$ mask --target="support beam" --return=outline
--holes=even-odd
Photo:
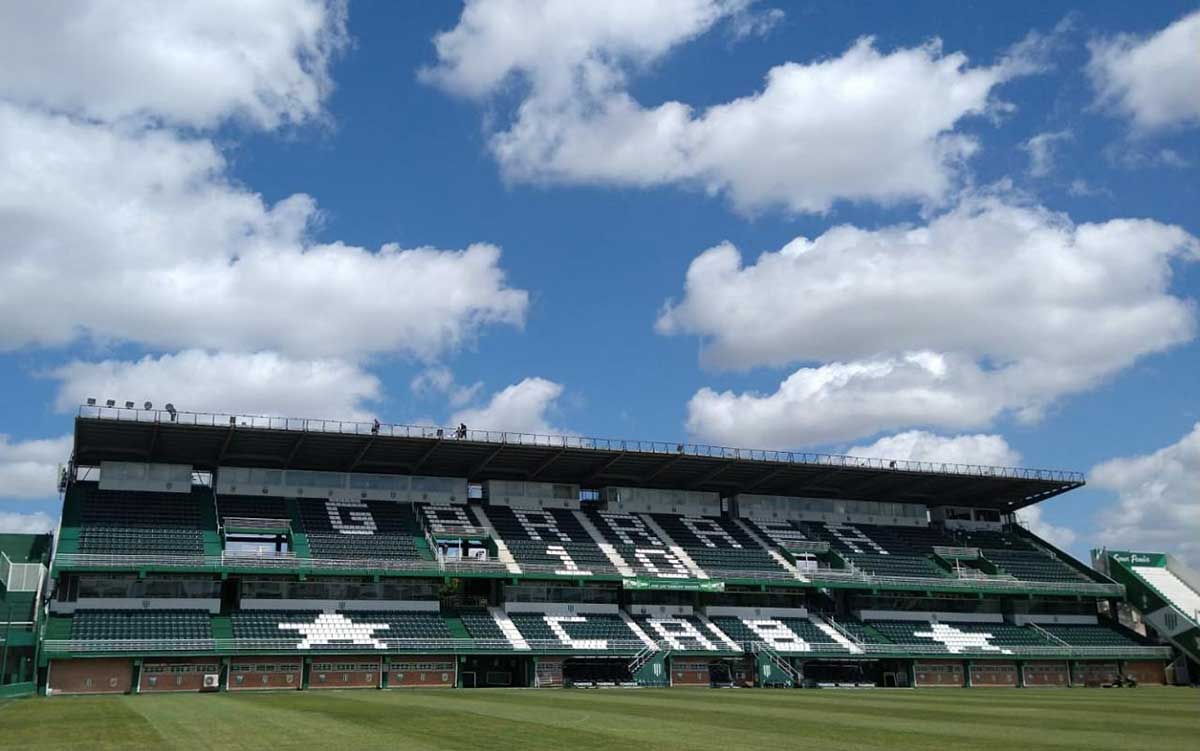
[[[704,473],[700,476],[692,480],[688,485],[689,489],[694,489],[715,478],[736,464],[736,461],[728,461]]]
[[[639,480],[642,483],[647,483],[659,476],[663,472],[686,457],[686,454],[678,454],[668,459],[663,462],[650,473]]]
[[[526,479],[530,481],[536,480],[538,476],[566,453],[566,449],[562,448],[540,464],[532,471],[527,474]]]
[[[306,434],[301,432],[289,451],[284,463],[284,469],[289,468],[298,452],[305,440]]]
[[[481,461],[467,472],[467,479],[472,479],[480,472],[487,467],[490,462],[498,456],[506,447],[503,443],[491,452]]]
[[[742,493],[748,493],[768,482],[784,472],[789,467],[776,467],[769,470],[739,491]]]
[[[152,459],[156,445],[160,430],[159,423],[155,422],[152,430],[148,448],[147,449],[147,456]]]
[[[361,449],[356,453],[355,457],[348,467],[347,472],[353,472],[362,460],[375,441],[377,435],[372,434],[365,440]]]
[[[217,455],[215,463],[219,466],[224,458],[234,435],[236,429],[235,425],[231,424],[228,428],[222,445]]]
[[[445,439],[442,437],[438,437],[430,447],[410,468],[410,472],[414,474],[419,470],[434,452],[441,445]]]
[[[603,462],[581,482],[581,485],[585,485],[593,481],[602,475],[611,467],[616,464],[619,460],[625,456],[625,452],[621,451],[614,456]]]

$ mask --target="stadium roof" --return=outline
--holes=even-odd
[[[628,486],[716,491],[726,495],[741,493],[948,505],[966,505],[1010,512],[1084,485],[1083,474],[1075,472],[864,458],[811,453],[742,449],[691,444],[472,430],[457,438],[454,429],[355,422],[84,406],[76,419],[73,458],[75,466],[98,466],[103,460],[190,464],[199,472],[230,466],[465,477],[474,482],[505,479],[578,484],[585,487]]]

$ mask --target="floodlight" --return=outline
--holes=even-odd
[[[145,410],[151,410],[153,405],[151,401],[146,401],[143,406]]]
[[[125,404],[126,409],[132,409],[135,407],[135,403],[132,401],[126,401]]]
[[[176,410],[173,403],[168,403],[164,406],[166,411],[171,414],[175,414]]]
[[[107,401],[106,399],[106,406],[110,408],[114,407],[116,406],[116,402],[112,399],[108,399]]]
[[[87,406],[95,406],[96,404],[96,399],[93,397],[87,397],[86,402]]]

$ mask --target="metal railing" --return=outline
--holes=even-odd
[[[908,588],[923,587],[935,590],[975,590],[986,588],[1002,591],[1031,591],[1098,596],[1124,596],[1124,585],[1092,582],[1070,582],[1023,580],[1009,576],[953,577],[916,577],[873,575],[858,571],[821,569],[816,571],[801,571],[802,575],[818,586],[823,583],[838,584],[853,582],[868,586],[885,588],[890,587]]]
[[[819,453],[728,447],[673,441],[652,441],[470,429],[461,435],[455,428],[352,421],[237,414],[131,409],[118,406],[80,405],[78,415],[85,418],[212,427],[226,427],[413,438],[454,440],[604,451],[679,455],[736,460],[747,460],[846,468],[858,468],[1070,483],[1084,483],[1084,474],[1072,471],[860,457]]]
[[[0,551],[0,583],[4,584],[6,591],[13,592],[35,592],[39,589],[42,579],[46,572],[46,567],[39,563],[13,563],[6,554]]]
[[[222,554],[208,556],[128,555],[81,553],[59,553],[54,560],[55,567],[110,569],[166,568],[219,571],[237,568],[326,571],[364,571],[422,576],[435,576],[481,574],[508,577],[513,575],[504,563],[496,559],[419,560],[303,558],[271,551],[228,551]],[[1030,591],[1098,596],[1123,596],[1124,585],[1086,582],[1044,582],[992,576],[972,577],[912,577],[871,575],[860,570],[826,569],[800,569],[798,575],[788,571],[715,569],[708,572],[717,580],[739,580],[811,584],[815,586],[857,584],[863,587],[971,591],[985,588],[1003,592]],[[586,574],[564,572],[562,566],[518,563],[523,575],[547,575],[587,578]],[[584,569],[598,577],[623,578],[614,566],[594,566]]]
[[[653,651],[641,640],[576,640],[581,642],[594,641],[593,645],[570,645],[558,640],[526,640],[530,650],[518,650],[508,639],[424,639],[418,638],[378,639],[368,644],[314,644],[303,650],[295,639],[261,638],[215,638],[211,639],[49,639],[42,642],[42,649],[48,655],[95,653],[139,653],[194,652],[232,654],[260,652],[343,653],[362,652],[421,652],[428,653],[495,652],[511,653],[522,651],[575,653],[582,652],[627,654],[644,661],[653,653],[665,651],[732,653],[738,650],[753,654],[755,642],[737,642],[737,650],[727,648],[707,649],[674,648],[667,641],[657,642]],[[993,650],[969,649],[954,651],[940,644],[884,644],[856,642],[864,654],[875,656],[915,656],[1013,658],[1169,659],[1172,653],[1171,647],[1146,646],[1110,647],[1056,646],[998,646]],[[805,650],[772,649],[783,655],[845,655],[848,651],[842,644],[809,642]]]
[[[278,638],[234,638],[200,639],[47,639],[42,642],[42,648],[48,654],[91,653],[211,652],[226,653],[297,651],[306,653],[345,652],[446,652],[481,651],[512,652],[523,651],[584,652],[611,652],[631,655],[646,646],[640,639],[575,640],[579,642],[597,642],[592,645],[570,645],[559,640],[527,639],[529,650],[518,650],[508,639],[438,638],[376,638],[370,643],[313,644],[301,649],[299,640]]]
[[[978,547],[953,546],[945,546],[935,545],[932,549],[934,553],[944,558],[951,558],[969,560],[978,559],[981,555]]]
[[[253,531],[257,530],[270,531],[290,529],[290,520],[278,518],[246,517],[225,517],[222,521],[222,527]]]

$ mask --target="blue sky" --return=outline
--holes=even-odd
[[[184,409],[449,422],[489,427],[1087,470],[1090,486],[1051,502],[1029,522],[1077,554],[1098,543],[1200,553],[1200,443],[1195,300],[1200,292],[1200,55],[1200,8],[1194,3],[1044,5],[743,2],[739,0],[671,0],[665,3],[326,3],[313,0],[148,11],[138,3],[89,3],[0,10],[0,222],[8,228],[0,279],[0,435],[0,525],[17,530],[53,523],[53,463],[64,460],[73,407],[83,396],[173,403]]]

